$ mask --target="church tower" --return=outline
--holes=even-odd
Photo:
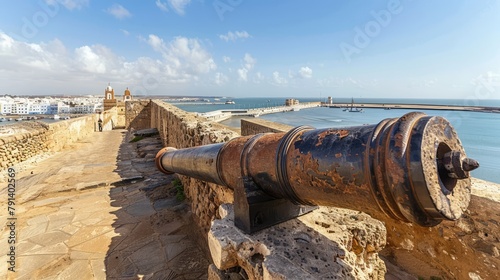
[[[132,96],[130,90],[128,88],[128,86],[124,93],[123,98],[124,103],[126,101],[132,100]]]
[[[103,106],[105,111],[110,109],[117,106],[117,102],[114,95],[114,89],[110,86],[109,82],[108,85],[105,90],[105,95],[104,102]]]

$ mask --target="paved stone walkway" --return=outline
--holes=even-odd
[[[3,226],[1,231],[0,279],[202,279],[207,277],[208,261],[188,235],[191,231],[187,205],[176,198],[177,190],[172,181],[173,177],[160,174],[154,166],[154,156],[161,146],[158,138],[146,138],[136,143],[129,143],[129,136],[125,130],[115,130],[94,134],[92,138],[74,144],[65,151],[39,162],[17,174],[16,213],[17,220],[16,273],[7,272],[7,256],[3,251],[7,250],[8,229]],[[6,225],[6,207],[7,195],[2,185],[0,223]]]

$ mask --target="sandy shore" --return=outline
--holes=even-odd
[[[472,178],[472,194],[478,196],[493,200],[493,201],[500,202],[500,184],[495,183],[475,178]]]

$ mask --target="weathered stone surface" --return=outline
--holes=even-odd
[[[227,205],[223,205],[220,212],[221,216],[227,215],[221,219],[213,222],[209,235],[209,246],[215,266],[221,271],[240,266],[251,279],[377,279],[383,279],[386,271],[384,262],[378,257],[378,252],[385,246],[385,228],[382,223],[364,214],[349,210],[320,207],[320,209],[296,219],[279,224],[250,235],[246,235],[234,226],[232,207]],[[316,224],[317,220],[323,228],[331,228],[320,233],[310,228]]]
[[[177,211],[187,211],[187,205],[181,202],[156,208],[152,206],[157,199],[175,199],[176,192],[171,190],[172,184],[154,168],[154,161],[149,155],[157,151],[151,147],[160,147],[158,138],[152,146],[144,145],[140,150],[146,152],[140,166],[142,171],[149,176],[148,180],[127,180],[133,172],[145,175],[136,170],[134,163],[122,165],[120,161],[121,156],[130,160],[140,155],[135,151],[136,144],[131,144],[122,135],[122,131],[111,131],[96,134],[95,142],[107,144],[98,147],[92,141],[79,143],[69,151],[45,159],[41,165],[31,166],[31,170],[17,173],[19,202],[16,206],[18,220],[17,273],[9,275],[5,269],[0,271],[0,279],[139,279],[164,279],[168,277],[178,277],[186,279],[206,278],[206,270],[209,264],[204,255],[189,238],[192,234],[191,221]],[[107,184],[87,189],[74,187],[80,183],[87,185],[97,181],[110,180],[121,183],[117,187]],[[149,184],[158,185],[151,200],[147,188]],[[0,240],[6,240],[8,233],[4,226],[0,230]],[[0,261],[6,264],[7,254],[1,254]],[[0,222],[6,223],[6,216],[0,216]],[[0,201],[0,207],[5,208],[5,201]]]
[[[293,128],[293,126],[291,126],[262,119],[258,118],[252,119],[241,119],[241,135],[243,136],[254,135],[259,133],[263,133],[274,132],[272,133],[281,132],[286,132]]]

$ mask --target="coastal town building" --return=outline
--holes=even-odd
[[[115,98],[114,93],[114,89],[110,86],[109,82],[108,85],[105,89],[105,97],[103,103],[103,108],[105,111],[110,109],[117,106],[117,101]]]
[[[0,96],[0,115],[41,115],[64,114],[91,114],[116,107],[119,114],[124,114],[125,102],[133,100],[131,91],[127,88],[121,98],[117,98],[113,89],[109,83],[105,90],[104,98],[90,95],[85,96],[57,97],[23,97],[7,95]]]
[[[121,113],[119,112],[124,112],[125,102],[128,101],[132,100],[132,95],[130,91],[127,86],[121,101],[115,97],[114,89],[111,86],[109,82],[108,85],[105,89],[105,97],[103,103],[103,108],[105,111],[115,107],[117,107],[119,114]]]
[[[130,90],[129,91],[128,86],[124,93],[123,99],[124,103],[125,101],[129,101],[132,100],[132,96]]]
[[[285,106],[290,106],[299,105],[299,100],[297,99],[286,99],[285,104]]]
[[[89,96],[81,97],[18,97],[6,95],[4,96],[0,96],[0,114],[5,115],[40,115],[63,114],[91,114],[96,112],[96,110],[102,109],[102,97]]]

